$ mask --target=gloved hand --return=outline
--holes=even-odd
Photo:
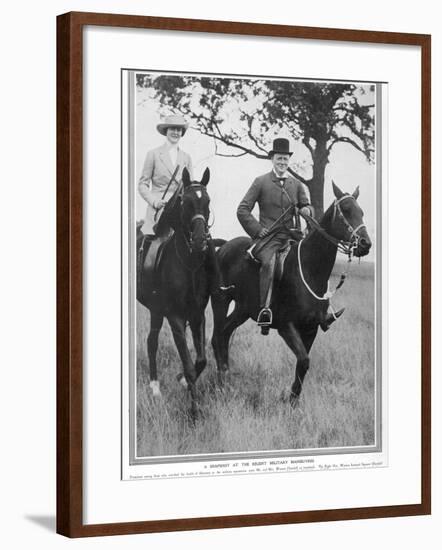
[[[291,228],[289,231],[291,239],[292,239],[298,242],[299,241],[304,237],[302,230],[295,228]]]
[[[267,228],[263,228],[260,232],[258,236],[260,238],[262,238],[268,235],[269,234],[269,230]]]
[[[164,207],[167,203],[167,201],[162,199],[159,199],[155,200],[153,205],[155,209],[159,210],[160,209]]]
[[[311,210],[309,206],[305,206],[301,208],[300,208],[299,212],[304,215],[309,216],[311,216],[312,215]]]

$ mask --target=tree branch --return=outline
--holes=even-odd
[[[308,135],[304,135],[302,142],[306,147],[309,151],[313,159],[313,157],[314,150],[310,143],[310,138]]]
[[[337,105],[332,108],[332,111],[344,111],[352,115],[355,115],[355,113],[354,109],[351,108],[346,105],[342,104],[341,105]],[[373,104],[369,105],[364,105],[363,107],[369,108],[373,108],[376,106]]]
[[[252,132],[253,116],[247,113],[242,110],[240,110],[241,114],[247,119],[248,130],[247,131],[249,139],[252,141],[259,150],[267,154],[267,152],[258,141],[258,139],[254,136]]]
[[[333,140],[328,147],[327,149],[328,153],[336,143],[341,142],[350,144],[362,153],[368,158],[369,154],[374,152],[374,149],[368,148],[365,149],[358,144],[357,143],[357,142],[352,139],[348,137],[340,137]]]
[[[295,112],[292,105],[290,104],[288,108],[291,118],[292,116],[291,122],[298,125],[300,124],[300,119],[299,115]]]
[[[214,137],[215,150],[215,154],[216,156],[234,158],[238,158],[244,156],[248,154],[247,152],[243,152],[237,155],[229,154],[218,153],[218,145],[216,140]]]
[[[213,133],[212,133],[206,129],[191,126],[193,127],[191,128],[205,135],[221,142],[230,147],[238,149],[244,152],[244,154],[249,153],[257,158],[264,159],[268,159],[268,154],[260,154],[253,150],[249,148],[229,140],[226,136],[220,137]],[[219,154],[218,152],[218,156],[222,156]]]
[[[307,180],[294,170],[293,168],[289,167],[288,166],[287,171],[299,180],[309,188],[310,188],[310,180]]]
[[[367,138],[367,134],[365,133],[361,130],[357,129],[355,125],[350,123],[349,121],[344,119],[339,121],[342,125],[347,127],[351,132],[363,142]]]

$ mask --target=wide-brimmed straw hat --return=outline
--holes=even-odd
[[[273,146],[271,151],[269,153],[269,158],[270,158],[275,154],[285,154],[292,155],[292,151],[290,151],[290,149],[289,140],[285,138],[276,138],[273,142]]]
[[[183,129],[182,135],[184,135],[189,126],[183,116],[177,115],[171,115],[166,117],[163,121],[157,125],[157,129],[160,134],[166,135],[168,128],[173,127],[179,127]]]

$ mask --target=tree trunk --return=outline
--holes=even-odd
[[[324,212],[324,185],[325,169],[328,162],[328,152],[326,147],[326,143],[318,142],[312,157],[313,159],[313,176],[308,185],[311,199],[311,203],[314,209],[316,219],[320,219]]]

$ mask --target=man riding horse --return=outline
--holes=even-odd
[[[273,166],[270,172],[256,178],[237,208],[237,217],[242,226],[251,238],[257,241],[256,246],[252,248],[254,258],[261,264],[260,271],[260,311],[256,322],[261,328],[262,334],[268,335],[273,316],[271,306],[274,273],[277,253],[286,246],[289,240],[299,237],[293,221],[296,206],[302,215],[312,216],[312,212],[307,194],[302,183],[287,172],[289,161],[292,154],[288,140],[284,138],[276,138],[269,156]],[[259,206],[259,221],[253,216],[252,211],[257,202]]]

